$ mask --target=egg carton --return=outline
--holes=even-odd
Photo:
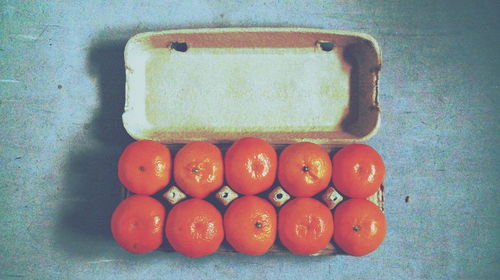
[[[367,34],[359,32],[305,28],[213,28],[169,30],[141,33],[131,38],[125,48],[126,94],[124,112],[122,117],[125,130],[136,140],[150,139],[167,145],[173,153],[184,144],[193,141],[206,141],[218,145],[223,152],[232,142],[247,136],[262,138],[272,144],[278,152],[288,144],[307,141],[319,144],[331,153],[342,146],[352,143],[366,142],[378,132],[381,112],[378,100],[378,84],[382,61],[379,46],[375,39]],[[228,186],[224,185],[206,198],[223,213],[225,208],[240,195]],[[167,209],[189,197],[171,181],[168,187],[153,196],[163,202]],[[277,182],[271,188],[259,195],[272,203],[278,209],[292,198]],[[335,206],[346,198],[330,186],[315,197],[334,211]],[[327,247],[313,255],[329,255],[344,254],[331,242]],[[382,185],[377,193],[368,198],[383,210],[384,190]],[[278,241],[270,250],[269,254],[290,254]],[[218,252],[229,254],[236,252],[224,241]],[[173,251],[166,240],[160,250]],[[128,192],[124,188],[124,196],[129,196]]]

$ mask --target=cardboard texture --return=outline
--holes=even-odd
[[[274,144],[287,144],[295,142],[308,141],[328,145],[339,145],[352,142],[364,142],[376,133],[380,122],[380,110],[377,98],[377,85],[381,62],[380,52],[376,41],[368,35],[359,33],[296,28],[231,28],[219,29],[173,30],[138,34],[128,41],[125,51],[126,75],[126,102],[123,120],[126,130],[134,139],[151,139],[167,144],[202,140],[217,143],[229,142],[248,135],[262,138]]]
[[[270,142],[278,151],[285,145],[297,142],[308,141],[320,144],[330,152],[346,144],[366,141],[377,132],[380,122],[380,108],[378,102],[378,78],[381,67],[381,56],[377,42],[370,36],[364,33],[298,28],[224,28],[218,29],[173,30],[142,33],[130,38],[125,49],[126,85],[126,101],[123,117],[123,124],[129,134],[137,140],[148,139],[157,141],[167,145],[175,152],[182,144],[192,141],[207,141],[217,144],[224,151],[233,141],[246,136],[260,137]],[[206,198],[223,212],[236,195],[227,185]],[[181,190],[169,184],[157,197],[168,207],[186,197]],[[284,191],[275,183],[270,189],[259,195],[273,203],[277,210],[291,197],[286,193],[275,200],[275,192]],[[333,209],[343,198],[330,187],[315,197]],[[329,255],[344,254],[331,242],[327,247],[313,255]],[[368,199],[383,209],[383,185],[380,190]],[[278,241],[268,252],[274,254],[290,254]],[[236,253],[225,241],[218,251],[224,253]],[[166,241],[162,250],[172,251]],[[223,198],[224,193],[232,193],[231,198]],[[124,198],[130,194],[124,190]],[[177,193],[175,201],[170,197]]]

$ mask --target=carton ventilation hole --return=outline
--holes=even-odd
[[[170,46],[171,49],[181,52],[186,52],[188,50],[188,46],[186,42],[172,42]]]
[[[322,50],[326,52],[329,52],[333,50],[334,46],[334,45],[332,41],[319,41],[318,44],[321,49]]]

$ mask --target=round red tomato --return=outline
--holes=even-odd
[[[354,256],[363,256],[377,249],[384,239],[386,232],[386,220],[384,215],[380,208],[371,202],[365,199],[349,199],[338,206],[335,210],[333,217],[334,225],[335,229],[334,234],[334,239],[337,245],[347,253]]]
[[[273,147],[265,140],[253,137],[248,137],[240,139],[231,145],[225,154],[224,163],[224,167],[225,177],[228,185],[236,191],[245,195],[253,195],[264,191],[272,185],[276,177],[277,167],[277,154]]]
[[[332,181],[336,189],[345,195],[352,198],[365,198],[375,193],[380,187],[384,179],[385,173],[385,167],[381,156],[371,147],[365,144],[351,144],[344,147],[333,156],[332,161]]]
[[[133,195],[122,201],[115,210],[112,216],[111,223],[112,234],[117,243],[126,250],[131,252],[140,254],[152,251],[156,249],[162,244],[163,238],[163,233],[165,218],[165,210],[162,204],[155,199],[144,195]]]

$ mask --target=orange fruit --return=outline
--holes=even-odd
[[[333,168],[332,181],[336,189],[343,194],[352,198],[365,198],[370,196],[378,190],[383,182],[385,174],[385,167],[381,156],[371,147],[365,144],[350,144],[341,149],[333,156],[332,161]]]
[[[221,214],[213,205],[206,201],[196,198],[192,198],[179,203],[172,208],[168,215],[165,230],[167,239],[173,248],[178,252],[186,256],[194,258],[209,255],[213,253],[218,249],[224,238],[223,222]]]
[[[168,148],[157,142],[146,140],[141,140],[128,145],[120,156],[118,163],[118,175],[119,179],[124,186],[132,192],[138,194],[150,195],[156,193],[168,184],[171,174],[171,156]]]
[[[228,242],[236,251],[253,256],[261,255],[267,252],[272,246],[276,238],[277,224],[277,215],[273,206],[267,201],[259,197],[253,196],[244,196],[232,202],[224,214],[224,226],[226,238]]]
[[[327,152],[320,146],[316,144],[308,142],[301,142],[286,147],[281,153],[279,159],[278,174],[278,178],[283,188],[292,195],[298,197],[310,197],[315,195],[327,187],[331,177],[332,171],[331,161]]]
[[[259,193],[269,188],[273,183],[276,177],[277,161],[277,155],[275,150],[269,143],[259,138],[247,137],[237,141],[230,146],[225,155],[225,175],[228,185],[241,194],[250,195]]]
[[[174,161],[174,178],[177,185],[189,195],[198,198],[204,198],[210,193],[219,188],[223,182],[223,164],[222,155],[218,147],[208,142],[191,142],[180,149],[175,156]]]
[[[281,243],[289,250],[293,253],[305,255],[316,253],[327,246],[332,236],[334,229],[332,214],[326,206],[317,200],[312,198],[296,198],[283,206],[279,212],[278,221],[278,232]]]
[[[362,199],[349,199],[336,207],[334,214],[334,226],[335,224],[334,240],[338,246],[350,255],[359,256],[365,255],[377,249],[384,239],[386,232],[386,220],[384,215],[380,208],[368,200]]]
[[[158,201],[148,196],[140,195],[133,195],[122,201],[115,210],[111,219],[111,229],[113,237],[120,246],[126,250],[131,252],[140,254],[149,252],[156,249],[162,244],[165,215],[165,210],[162,204]]]

